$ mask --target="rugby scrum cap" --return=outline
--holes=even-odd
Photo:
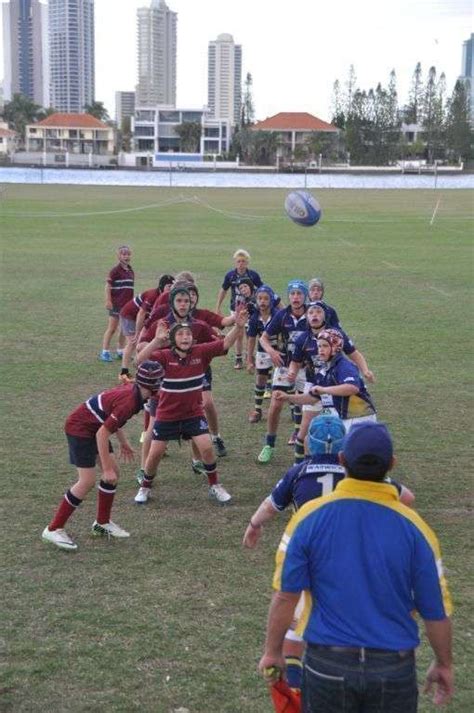
[[[255,286],[253,282],[250,277],[244,276],[237,280],[237,288],[241,285],[245,284],[250,287],[253,293]]]
[[[350,475],[362,479],[375,480],[382,479],[390,467],[393,456],[393,443],[389,430],[385,424],[376,422],[364,422],[352,426],[344,441],[342,450]]]
[[[308,284],[308,289],[310,289],[315,286],[319,286],[321,290],[324,295],[324,284],[323,282],[320,278],[316,277],[310,280]]]
[[[135,382],[141,386],[149,389],[152,391],[157,391],[160,387],[162,379],[164,375],[164,370],[160,363],[155,361],[147,360],[138,366],[135,378]]]
[[[158,288],[161,293],[167,285],[173,285],[175,281],[175,278],[170,274],[164,274],[160,276],[158,283]]]
[[[324,454],[337,454],[341,448],[346,432],[345,426],[341,418],[337,416],[327,414],[322,414],[312,419],[308,432],[308,444],[311,455]]]
[[[182,322],[175,322],[171,327],[169,331],[169,341],[174,348],[176,345],[176,335],[178,331],[182,329],[186,329],[192,332],[192,328],[190,323]]]
[[[268,294],[271,300],[273,301],[275,295],[273,290],[269,285],[265,284],[262,284],[256,291],[256,295],[263,293]]]
[[[287,292],[289,293],[297,290],[303,293],[307,298],[308,292],[308,288],[306,283],[302,280],[298,279],[294,279],[289,282],[287,288]]]

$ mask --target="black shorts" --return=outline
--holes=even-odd
[[[68,442],[70,463],[79,468],[92,468],[96,466],[98,452],[96,438],[91,438],[79,437],[67,434],[66,435]],[[109,453],[113,452],[112,446],[109,440]]]
[[[207,419],[203,416],[176,421],[155,421],[152,434],[152,440],[164,441],[177,440],[189,440],[193,437],[209,433]]]
[[[206,371],[203,378],[202,389],[204,391],[211,391],[212,389],[212,370],[210,365],[206,370]]]

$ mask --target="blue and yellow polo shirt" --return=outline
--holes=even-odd
[[[396,488],[390,484],[362,481],[348,477],[339,483],[332,494],[307,503],[297,512],[288,525],[278,548],[273,585],[276,590],[295,593],[305,590],[306,605],[299,629],[307,642],[317,644],[343,646],[359,646],[396,650],[413,649],[419,644],[418,628],[414,615],[417,611],[425,620],[442,620],[452,612],[450,595],[443,572],[440,549],[436,536],[417,513],[399,502]]]

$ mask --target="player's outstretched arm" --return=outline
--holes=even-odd
[[[364,355],[357,349],[349,355],[349,358],[355,363],[362,375],[368,382],[373,383],[375,382],[375,377],[373,373],[369,368],[366,360]]]
[[[243,336],[245,324],[247,320],[248,316],[247,310],[244,308],[243,310],[241,309],[236,312],[236,319],[234,327],[227,333],[224,339],[223,344],[225,350],[228,351],[235,342],[239,336]]]
[[[251,518],[244,534],[243,543],[244,546],[251,549],[255,548],[260,538],[263,531],[263,525],[275,516],[277,512],[269,498],[266,498],[260,505]]]

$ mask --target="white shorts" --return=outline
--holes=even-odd
[[[304,369],[300,369],[297,374],[295,382],[288,381],[288,367],[276,367],[273,374],[272,387],[286,391],[294,390],[302,392],[306,381]]]
[[[315,399],[313,404],[305,404],[301,407],[303,412],[307,412],[320,413],[323,407],[320,399]],[[314,384],[310,382],[305,382],[303,393],[306,394],[310,391]]]
[[[349,431],[352,425],[361,423],[366,422],[376,422],[377,418],[376,414],[370,414],[372,415],[355,418],[343,419],[343,422],[346,428],[346,432],[350,432]]]
[[[257,369],[268,369],[272,367],[272,361],[270,355],[265,352],[261,352],[257,351],[255,358],[255,364]]]

